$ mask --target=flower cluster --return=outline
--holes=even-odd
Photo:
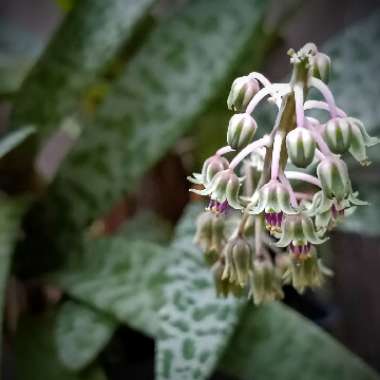
[[[225,297],[230,293],[236,296],[247,294],[258,304],[283,297],[282,284],[290,283],[301,293],[305,288],[321,286],[325,274],[331,274],[322,264],[315,247],[326,241],[329,231],[356,208],[367,203],[358,199],[358,193],[353,191],[347,166],[343,158],[346,153],[350,154],[364,166],[369,165],[366,148],[378,143],[379,139],[369,136],[360,120],[349,116],[336,105],[333,95],[327,85],[330,72],[330,58],[319,51],[314,44],[308,43],[297,52],[290,50],[288,54],[293,68],[293,74],[289,83],[272,83],[262,74],[254,72],[234,80],[227,102],[228,108],[236,113],[231,117],[227,132],[227,144],[205,161],[200,174],[195,173],[189,180],[197,186],[190,191],[210,198],[209,206],[197,221],[196,243],[203,249],[212,266],[217,293]],[[270,132],[255,140],[256,132],[260,129],[252,115],[255,109],[266,97],[278,110],[275,124]],[[323,122],[309,115],[307,111],[315,109],[327,111],[328,118]],[[324,101],[308,99],[309,91],[312,87],[323,96]]]

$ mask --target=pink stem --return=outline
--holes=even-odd
[[[223,147],[217,150],[215,154],[219,156],[235,151],[234,149],[229,146],[224,146],[226,147]]]
[[[326,102],[314,100],[309,100],[304,103],[304,110],[316,109],[320,109],[329,111],[330,109],[329,105]],[[338,116],[342,117],[346,117],[347,115],[343,110],[338,107],[335,107],[336,111]]]
[[[316,149],[315,152],[316,155],[319,160],[322,160],[326,158],[326,156],[318,149]]]
[[[244,148],[241,152],[237,154],[231,162],[229,166],[230,169],[235,169],[238,164],[247,156],[255,150],[262,147],[267,145],[270,143],[270,139],[269,135],[265,135],[264,137],[260,139],[255,141]]]
[[[314,77],[313,76],[310,80],[310,85],[314,87],[319,91],[321,92],[327,103],[330,111],[331,117],[334,118],[337,116],[337,110],[334,98],[332,93],[328,86],[321,80]]]
[[[246,113],[251,114],[259,103],[263,100],[266,96],[271,95],[275,96],[274,92],[278,89],[283,87],[287,85],[281,84],[272,84],[269,86],[267,86],[263,88],[258,92],[256,94],[252,99],[248,105],[246,111]]]
[[[271,86],[272,84],[263,74],[256,72],[251,72],[248,76],[259,81],[264,87]]]
[[[285,171],[284,173],[287,178],[291,180],[298,180],[302,181],[307,182],[316,186],[321,187],[321,183],[320,183],[319,179],[309,174],[301,172],[291,171]]]
[[[332,156],[333,154],[330,150],[328,146],[322,137],[320,133],[315,127],[310,124],[312,123],[306,123],[306,127],[309,129],[312,134],[312,135],[317,143],[322,154],[326,156]]]
[[[313,198],[313,194],[306,193],[300,192],[296,192],[294,193],[297,199],[304,200],[304,199],[307,200],[312,200]]]
[[[274,138],[271,168],[271,179],[277,179],[279,172],[280,159],[283,136],[282,132],[277,131]]]

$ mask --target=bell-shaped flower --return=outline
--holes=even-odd
[[[310,131],[304,128],[296,128],[287,134],[286,141],[287,152],[290,159],[293,164],[298,167],[305,168],[310,165],[314,158],[315,153],[316,145],[315,141]]]
[[[235,111],[239,112],[243,112],[246,110],[247,106],[252,99],[255,94],[261,89],[257,80],[249,76],[243,76],[234,80],[232,84],[230,92],[227,101],[227,105],[229,109]]]
[[[352,189],[347,167],[343,160],[333,157],[335,158],[326,158],[320,162],[317,168],[317,174],[322,186],[322,189],[327,199],[336,199],[340,201],[347,198],[352,192]]]
[[[225,242],[225,219],[211,212],[207,211],[199,216],[196,223],[196,233],[194,238],[194,242],[201,247],[205,254],[206,258],[209,262],[215,262],[222,250],[222,248]]]
[[[210,157],[204,162],[201,173],[193,173],[193,177],[188,177],[189,181],[195,184],[203,185],[206,187],[211,181],[217,173],[228,168],[229,164],[227,159],[219,155],[215,155]]]
[[[226,170],[220,171],[216,174],[203,190],[191,189],[189,190],[200,195],[209,195],[211,199],[216,201],[222,204],[227,200],[229,206],[236,209],[242,209],[239,198],[240,180],[231,168]]]
[[[298,292],[303,293],[305,289],[309,287],[312,288],[320,287],[324,280],[324,275],[332,276],[332,271],[325,267],[323,265],[317,254],[316,249],[313,247],[310,251],[305,254],[299,255],[290,255],[290,265],[284,275],[284,283],[291,283],[292,285]]]
[[[271,261],[269,257],[259,258],[259,257],[254,260],[253,269],[253,273],[251,277],[251,286],[249,296],[253,300],[256,305],[269,302],[276,300],[282,299],[284,296],[281,285],[281,279],[279,278],[274,266]]]
[[[277,180],[271,180],[256,192],[251,199],[251,203],[248,207],[248,212],[252,214],[259,214],[263,212],[265,213],[266,228],[271,232],[280,232],[282,221],[285,214],[294,214],[298,211],[290,205],[290,195],[288,189],[281,183]]]
[[[236,150],[241,150],[253,141],[257,128],[256,122],[250,114],[244,113],[240,113],[232,116],[229,122],[227,134],[227,142],[230,147]]]
[[[223,274],[225,270],[225,260],[222,256],[212,267],[212,271],[216,293],[218,297],[222,297],[226,298],[230,294],[236,297],[240,298],[243,294],[243,288],[239,285],[235,283],[231,283],[228,279],[223,278]]]
[[[249,242],[245,238],[241,237],[237,237],[229,240],[225,246],[223,252],[223,256],[225,260],[225,268],[222,279],[229,279],[230,283],[235,283],[243,287],[247,284],[250,275],[252,271],[253,250]]]
[[[280,239],[276,244],[278,247],[289,247],[291,252],[297,255],[304,254],[309,252],[313,244],[321,244],[329,238],[321,238],[317,233],[312,219],[304,213],[300,213],[295,215],[287,215],[284,219]]]

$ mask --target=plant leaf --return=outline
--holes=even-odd
[[[226,372],[243,380],[247,379],[264,380],[292,380],[300,378],[311,380],[333,380],[337,379],[352,380],[375,380],[380,378],[362,360],[350,352],[346,348],[315,325],[291,309],[280,303],[275,303],[255,308],[251,305],[248,306],[240,325],[229,345],[225,355],[221,361],[221,365]]]
[[[79,370],[84,368],[95,359],[98,354],[108,342],[117,326],[117,322],[112,318],[99,312],[89,308],[85,305],[76,303],[72,301],[66,301],[60,308],[57,317],[55,327],[55,339],[59,359],[66,368],[73,370]]]
[[[183,217],[177,231],[177,237],[173,243],[172,248],[175,252],[175,257],[169,264],[167,270],[169,281],[164,286],[165,304],[160,311],[160,331],[158,336],[156,354],[156,376],[157,380],[170,379],[206,379],[210,375],[217,363],[238,321],[242,304],[238,299],[220,299],[216,297],[210,270],[206,265],[202,254],[192,243],[194,232],[194,219],[201,209],[197,205],[190,207]]]
[[[50,42],[48,48],[40,58],[25,80],[15,100],[14,109],[11,120],[13,129],[26,124],[34,124],[38,130],[38,137],[42,139],[50,135],[52,131],[61,122],[63,117],[73,114],[78,109],[78,102],[82,94],[111,60],[124,42],[130,37],[136,25],[144,15],[154,0],[142,0],[138,1],[130,0],[80,0],[67,16],[59,29]]]
[[[36,132],[34,127],[25,127],[14,131],[12,131],[0,139],[0,159],[20,144],[28,137],[32,134]]]
[[[60,272],[52,280],[63,288],[74,298],[110,315],[112,315],[119,321],[153,336],[157,334],[157,310],[163,303],[162,285],[167,281],[167,276],[164,271],[166,267],[170,253],[167,249],[148,242],[134,242],[122,237],[106,238],[88,242],[86,251],[83,256],[81,262],[73,264],[70,269]]]
[[[96,123],[85,131],[79,143],[70,155],[54,188],[53,204],[62,209],[67,209],[69,221],[79,227],[87,224],[110,207],[122,194],[133,189],[141,175],[174,144],[178,137],[184,133],[224,83],[229,71],[247,42],[251,40],[262,17],[265,4],[262,0],[249,1],[239,0],[233,2],[226,0],[218,1],[218,6],[209,1],[195,0],[186,3],[182,8],[163,19],[146,44],[130,62],[124,73],[117,82],[97,114]]]
[[[47,313],[42,315],[25,317],[21,319],[14,341],[14,348],[17,362],[16,375],[16,379],[21,380],[27,379],[32,380],[50,379],[53,380],[104,380],[106,379],[102,371],[98,367],[91,368],[81,372],[73,372],[64,367],[58,358],[54,340],[54,334],[53,332],[55,320],[55,314],[51,313]]]

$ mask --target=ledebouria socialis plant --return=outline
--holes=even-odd
[[[236,296],[247,294],[257,304],[283,298],[282,284],[291,284],[301,293],[308,287],[317,287],[322,284],[324,276],[332,273],[321,262],[315,247],[326,241],[328,233],[345,217],[354,211],[356,207],[366,205],[352,188],[347,166],[342,157],[348,152],[364,166],[370,165],[365,148],[379,143],[378,139],[368,135],[361,121],[348,115],[336,105],[333,95],[327,85],[330,73],[330,57],[318,51],[314,44],[308,43],[297,52],[290,50],[289,54],[293,72],[289,83],[272,83],[260,73],[254,72],[234,80],[227,102],[228,108],[236,112],[230,119],[227,134],[227,146],[221,148],[204,162],[201,172],[188,179],[198,186],[190,191],[210,198],[209,207],[198,217],[195,241],[203,250],[212,268],[218,295],[225,296],[231,293]],[[266,98],[279,109],[272,132],[254,140],[258,126],[252,115],[257,107]],[[326,110],[330,118],[325,123],[307,115],[309,110]],[[307,99],[311,88],[320,93],[324,101]],[[227,161],[226,155],[233,157]]]

